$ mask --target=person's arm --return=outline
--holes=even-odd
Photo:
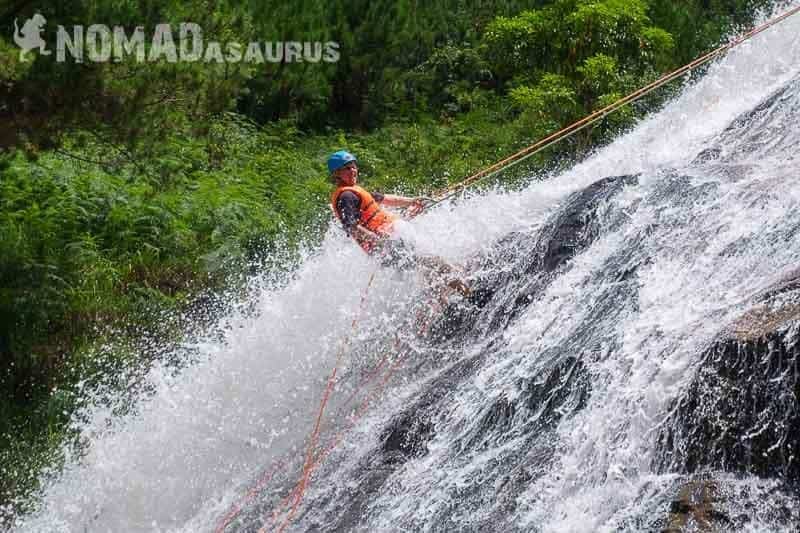
[[[336,208],[345,231],[349,236],[358,225],[360,217],[360,199],[355,193],[348,191],[344,191],[339,197],[336,204]]]
[[[389,207],[403,208],[407,209],[404,216],[411,217],[416,216],[424,210],[426,203],[432,201],[428,198],[422,197],[413,198],[396,195],[387,194],[381,195],[381,199],[375,199],[380,203]]]
[[[416,198],[411,198],[398,195],[384,194],[382,199],[378,202],[389,207],[404,208],[409,207],[414,204],[417,200]]]

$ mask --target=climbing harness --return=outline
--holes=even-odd
[[[367,396],[349,419],[348,427],[338,432],[324,449],[317,451],[324,413],[336,381],[338,371],[352,335],[355,331],[376,273],[373,272],[364,291],[356,314],[351,323],[351,333],[343,339],[321,400],[314,427],[310,436],[300,478],[294,488],[281,502],[271,515],[271,528],[280,533],[286,529],[296,514],[307,489],[314,470],[338,445],[344,436],[366,412],[373,399],[382,392],[388,382],[410,353],[410,349],[400,350],[401,345],[399,336],[368,377],[350,397],[346,403],[350,402],[374,379],[379,375],[393,352],[396,356],[378,385]],[[788,18],[800,12],[799,5],[751,31],[653,82],[610,105],[474,174],[446,189],[423,208],[427,209],[445,201],[472,185],[495,175],[594,124],[624,106],[640,99],[653,91],[711,61]],[[287,462],[279,461],[263,475],[242,501],[233,506],[216,529],[216,533],[223,533],[245,506],[257,496],[278,471],[285,468]],[[266,520],[259,533],[268,532]],[[422,326],[421,331],[427,330],[430,320]],[[290,502],[292,507],[285,511]]]

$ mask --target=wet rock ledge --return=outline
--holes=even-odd
[[[722,331],[718,339],[704,354],[694,380],[686,392],[676,403],[673,416],[658,439],[662,471],[707,477],[711,472],[720,475],[754,476],[775,482],[782,492],[800,494],[800,371],[798,360],[800,353],[800,268],[758,295],[750,309]],[[688,523],[702,531],[731,528],[729,519],[715,510],[715,481],[711,479],[704,481],[690,481],[680,488],[672,507],[667,527],[662,531],[684,531]],[[739,525],[747,517],[739,517]]]

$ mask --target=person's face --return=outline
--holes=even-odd
[[[339,182],[347,186],[351,186],[356,184],[358,175],[358,168],[356,162],[350,162],[335,171],[334,175]]]

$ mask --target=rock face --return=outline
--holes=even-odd
[[[800,350],[800,272],[794,272],[758,296],[753,307],[723,331],[718,340],[707,350],[694,380],[688,390],[676,404],[674,418],[658,439],[663,459],[661,467],[664,472],[750,474],[773,480],[790,492],[800,489]]]
[[[468,335],[474,337],[489,335],[503,330],[515,316],[519,315],[554,278],[569,261],[590,246],[600,235],[604,206],[627,185],[636,185],[638,176],[626,175],[604,178],[573,194],[542,229],[533,234],[513,233],[498,241],[487,255],[475,261],[470,270],[480,273],[470,283],[473,293],[470,306],[453,306],[445,312],[441,321],[433,325],[434,334],[442,340]],[[491,313],[482,312],[483,308],[492,309]]]
[[[717,480],[730,476],[755,475],[770,485],[764,507],[771,523],[784,525],[793,532],[798,527],[795,508],[800,484],[800,329],[800,272],[799,268],[756,296],[748,310],[722,330],[717,339],[704,353],[694,379],[686,392],[674,406],[674,415],[658,439],[661,471],[683,473],[692,477],[678,488],[662,531],[672,533],[691,530],[741,530],[760,510],[751,506],[748,513],[736,515],[719,512],[728,500],[750,501],[753,494],[729,489]],[[719,145],[701,152],[693,164],[715,165],[722,162],[726,174],[733,182],[742,174],[729,160],[737,159],[739,152],[761,151],[765,145],[764,135],[787,121],[793,122],[800,110],[795,104],[787,107],[795,117],[786,119],[787,105],[800,82],[795,81],[766,100],[754,110],[735,120],[719,139]],[[768,146],[773,153],[785,153],[791,149],[785,136]],[[721,148],[736,145],[736,151]]]
[[[443,321],[435,326],[442,338],[458,338],[458,332],[475,334],[475,330],[501,332],[515,316],[519,314],[570,260],[594,242],[600,233],[600,211],[603,205],[621,191],[625,185],[636,184],[636,176],[620,176],[603,179],[572,195],[563,209],[559,209],[543,230],[534,235],[513,234],[501,240],[483,261],[486,265],[509,264],[508,268],[489,277],[476,280],[474,289],[478,298],[485,301],[498,300],[503,304],[491,306],[492,314],[481,313],[482,307],[470,306],[463,312],[464,307],[454,307],[448,310]],[[400,452],[416,456],[424,451],[423,441],[433,435],[432,427],[422,418],[443,394],[460,381],[472,376],[484,358],[485,353],[461,361],[430,383],[425,392],[404,414],[395,420],[387,436],[385,451]],[[583,365],[575,357],[564,360],[554,359],[552,373],[541,384],[521,384],[531,410],[554,408],[546,403],[558,401],[545,393],[559,389],[554,383],[569,380],[582,373]],[[490,428],[500,425],[515,414],[517,407],[501,399],[487,411],[483,427]],[[528,250],[527,254],[519,254],[520,249]],[[520,291],[520,283],[525,283],[524,289]],[[490,345],[487,352],[496,348]]]
[[[586,410],[593,395],[603,398],[602,383],[593,382],[593,365],[615,351],[618,339],[607,332],[641,306],[640,271],[654,260],[646,241],[672,224],[678,231],[695,222],[676,209],[720,195],[719,183],[695,182],[686,175],[671,174],[654,186],[649,206],[673,206],[667,215],[646,220],[639,232],[619,232],[625,243],[603,255],[594,275],[602,281],[565,341],[523,356],[536,363],[503,381],[503,393],[492,395],[488,384],[469,398],[469,419],[453,425],[447,418],[459,409],[450,402],[454,391],[473,391],[483,369],[498,363],[508,346],[503,333],[541,296],[559,276],[571,274],[578,263],[572,260],[607,233],[624,226],[631,216],[614,207],[614,196],[638,178],[625,176],[603,179],[570,196],[544,225],[529,234],[517,233],[506,236],[473,265],[472,302],[451,304],[431,327],[426,341],[437,350],[458,354],[447,367],[433,357],[414,358],[409,373],[428,376],[381,428],[378,438],[349,463],[344,477],[348,482],[321,494],[313,506],[322,511],[302,516],[309,531],[361,531],[371,513],[392,512],[394,508],[376,509],[376,498],[406,491],[419,498],[428,486],[417,487],[408,472],[422,467],[434,473],[446,459],[471,466],[473,457],[491,456],[492,476],[438,485],[436,498],[444,503],[420,518],[407,515],[402,528],[447,531],[461,501],[487,509],[471,519],[468,531],[511,531],[509,518],[523,511],[519,497],[539,482],[546,484],[558,467],[559,424]],[[722,329],[715,341],[696,357],[698,367],[692,382],[668,410],[671,414],[657,435],[656,473],[668,474],[635,516],[620,518],[623,531],[695,531],[740,530],[760,517],[769,524],[790,524],[798,515],[792,503],[800,486],[800,373],[798,369],[800,317],[800,269],[756,296],[741,317]],[[746,240],[735,246],[751,246]]]
[[[766,531],[752,526],[753,521],[777,525],[782,524],[781,531],[796,531],[797,520],[796,494],[775,482],[748,483],[724,473],[716,472],[677,480],[673,489],[673,497],[666,510],[666,514],[654,521],[626,525],[625,531],[658,531],[664,533],[713,532],[736,532],[745,530]]]
[[[721,337],[706,353],[696,377],[688,391],[678,403],[674,424],[661,437],[666,469],[693,472],[705,469],[745,472],[762,476],[778,476],[792,484],[800,481],[800,389],[798,326],[800,322],[800,277],[786,280],[768,291],[763,302],[746,313],[726,330]]]
[[[714,481],[704,480],[693,480],[685,484],[680,490],[678,496],[671,504],[668,524],[661,533],[680,533],[690,528],[702,531],[713,531],[715,523],[730,524],[730,519],[725,515],[717,510],[715,506],[718,500],[718,486]]]

